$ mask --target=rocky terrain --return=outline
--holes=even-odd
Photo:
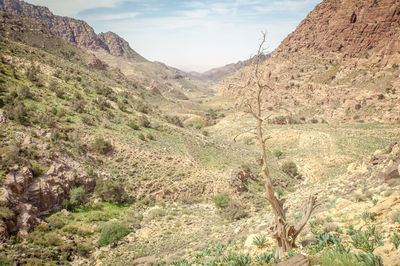
[[[265,197],[264,183],[260,176],[259,146],[248,130],[255,125],[252,116],[234,108],[243,95],[229,87],[230,82],[244,82],[253,72],[249,61],[210,71],[207,78],[184,72],[161,63],[149,62],[133,51],[127,42],[111,32],[97,35],[85,22],[55,16],[47,9],[12,0],[0,0],[0,28],[0,265],[312,265],[398,265],[400,256],[400,176],[399,71],[396,50],[391,48],[398,39],[398,4],[394,1],[323,1],[262,65],[263,78],[274,85],[268,99],[269,122],[264,129],[268,135],[267,148],[268,164],[277,196],[286,202],[288,220],[295,223],[301,219],[309,195],[316,195],[320,204],[297,240],[297,245],[280,259],[275,258],[275,245],[269,230],[273,222],[272,209]],[[220,85],[213,82],[231,73]],[[220,87],[222,93],[217,96],[212,86]],[[380,22],[372,28],[373,18]],[[337,51],[339,42],[344,46]]]
[[[120,56],[137,60],[145,60],[130,47],[128,43],[116,34],[111,32],[96,34],[93,29],[86,22],[66,17],[55,16],[48,8],[34,5],[18,0],[2,0],[0,3],[0,11],[6,12],[15,15],[37,20],[42,23],[56,35],[69,42],[81,48],[96,50],[102,49],[115,56]]]
[[[268,73],[268,82],[272,85],[273,89],[269,96],[273,103],[279,102],[288,110],[280,115],[298,119],[302,117],[333,122],[366,121],[398,122],[400,112],[398,104],[399,100],[400,72],[399,68],[400,60],[399,48],[400,38],[398,29],[400,24],[399,5],[398,1],[324,1],[316,7],[282,43],[262,66],[264,73]],[[248,67],[226,79],[220,89],[230,94],[238,94],[238,91],[230,91],[226,89],[243,75],[251,76],[253,72],[253,67]]]

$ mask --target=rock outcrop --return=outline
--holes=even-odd
[[[69,194],[69,190],[76,186],[81,186],[87,191],[92,191],[95,186],[95,181],[94,177],[89,177],[85,174],[77,174],[84,172],[79,164],[68,159],[54,161],[46,174],[38,178],[34,178],[31,170],[32,166],[27,162],[22,165],[16,165],[12,167],[8,173],[0,190],[0,206],[4,206],[15,214],[13,216],[0,222],[0,241],[8,238],[8,232],[18,232],[18,236],[23,237],[27,235],[34,227],[40,223],[38,216],[61,208],[62,202]],[[80,169],[81,171],[74,171]]]
[[[268,92],[266,108],[281,116],[286,116],[297,119],[303,117],[310,120],[315,118],[319,121],[336,122],[384,122],[395,123],[400,122],[400,105],[396,104],[400,101],[400,2],[396,0],[383,0],[379,1],[369,0],[323,0],[300,24],[294,32],[290,34],[261,66],[265,74],[264,78],[272,89]],[[221,92],[231,94],[240,100],[246,92],[238,88],[231,88],[230,84],[238,84],[239,79],[243,81],[242,86],[248,87],[247,80],[255,73],[251,67],[245,67],[223,81]]]
[[[109,32],[104,34],[97,35],[94,31],[92,27],[82,20],[77,20],[72,18],[57,16],[52,13],[48,8],[29,4],[18,0],[0,0],[0,11],[6,12],[15,15],[34,19],[42,23],[51,30],[53,34],[81,48],[93,50],[104,50],[112,55],[143,60],[146,60],[136,53],[129,45],[126,41],[114,33]]]
[[[295,31],[288,36],[274,52],[274,56],[279,56],[287,57],[299,54],[306,56],[318,56],[342,59],[365,56],[368,52],[369,56],[376,55],[379,62],[383,65],[389,62],[398,62],[400,58],[400,2],[397,0],[350,0],[325,0],[314,9],[299,25]]]

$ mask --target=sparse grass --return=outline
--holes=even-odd
[[[98,241],[98,244],[100,247],[105,246],[113,242],[118,240],[127,235],[130,231],[127,225],[122,223],[117,222],[114,222],[107,224],[101,229],[101,233],[100,237]]]

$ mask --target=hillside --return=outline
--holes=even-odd
[[[201,74],[200,75],[201,78],[207,80],[211,80],[215,82],[219,82],[221,81],[228,76],[236,72],[242,68],[248,66],[250,66],[254,61],[254,57],[251,58],[243,61],[239,61],[239,62],[226,65],[222,67],[215,68],[207,71]],[[270,55],[263,55],[261,60],[264,61],[268,59]]]
[[[380,58],[392,62],[386,66],[375,65],[357,53],[343,57],[336,51],[325,57],[311,46],[292,43],[307,29],[301,25],[262,65],[263,76],[277,86],[268,99],[270,120],[263,128],[268,135],[266,152],[274,190],[279,200],[286,203],[287,222],[295,224],[301,220],[309,195],[317,195],[319,205],[298,237],[294,247],[281,258],[276,258],[276,244],[269,230],[274,223],[273,210],[266,198],[265,182],[260,173],[260,146],[249,131],[255,124],[254,117],[237,109],[242,92],[226,89],[231,81],[242,82],[252,71],[248,61],[215,71],[211,78],[222,76],[237,68],[241,68],[219,85],[223,94],[215,95],[212,82],[157,62],[150,62],[135,53],[127,42],[111,32],[98,35],[84,22],[54,16],[47,9],[9,0],[0,0],[0,8],[11,12],[0,12],[0,265],[282,265],[375,265],[398,265],[400,261],[400,123],[384,123],[375,121],[397,121],[400,70],[396,66],[396,57],[388,53]],[[328,0],[319,5],[308,17],[315,26],[327,16],[348,16],[327,12],[341,6],[341,1]],[[371,10],[387,10],[388,0],[361,7],[353,2],[357,8],[357,20]],[[72,31],[65,35],[52,29],[64,22]],[[290,50],[303,47],[290,58]],[[329,50],[326,44],[317,50]]]
[[[301,117],[332,122],[348,122],[352,121],[367,122],[379,121],[384,122],[399,122],[400,112],[398,103],[400,99],[400,56],[399,51],[400,37],[398,29],[400,24],[399,1],[322,1],[281,44],[271,55],[270,59],[263,64],[263,70],[269,74],[269,79],[275,90],[271,94],[271,103],[281,102],[289,112],[280,114],[284,116],[291,116],[298,121]],[[220,89],[231,94],[237,93],[226,89],[233,80],[240,79],[241,75],[251,75],[252,69],[248,67],[226,79]]]
[[[205,92],[212,93],[212,90],[207,88],[207,82],[178,70],[173,69],[155,62],[150,62],[137,53],[130,47],[129,43],[116,34],[112,32],[101,33],[97,35],[94,31],[93,28],[83,21],[70,18],[53,15],[48,8],[29,4],[18,0],[0,0],[0,10],[7,13],[32,19],[44,25],[51,33],[80,48],[87,49],[91,51],[101,60],[112,66],[121,70],[126,76],[150,90],[163,94],[164,96],[181,99],[187,99],[186,93],[194,93],[200,90],[200,94]]]

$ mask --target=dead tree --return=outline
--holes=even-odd
[[[303,218],[297,226],[289,224],[286,218],[287,209],[284,208],[285,199],[279,199],[274,190],[270,173],[267,164],[267,160],[266,141],[271,138],[265,134],[264,123],[271,115],[264,116],[268,109],[266,105],[270,99],[274,91],[273,82],[271,76],[271,72],[265,70],[261,71],[261,58],[265,51],[264,46],[266,38],[266,33],[262,33],[262,40],[259,46],[257,55],[254,57],[251,72],[243,73],[236,83],[229,84],[229,89],[241,94],[236,104],[239,109],[253,116],[257,126],[243,133],[253,131],[257,139],[262,157],[262,175],[266,191],[266,197],[270,204],[275,217],[274,224],[271,228],[272,236],[276,241],[277,245],[277,251],[276,256],[282,258],[286,252],[292,249],[299,234],[308,222],[313,211],[317,207],[316,196],[310,195]],[[275,104],[270,102],[270,106]]]

